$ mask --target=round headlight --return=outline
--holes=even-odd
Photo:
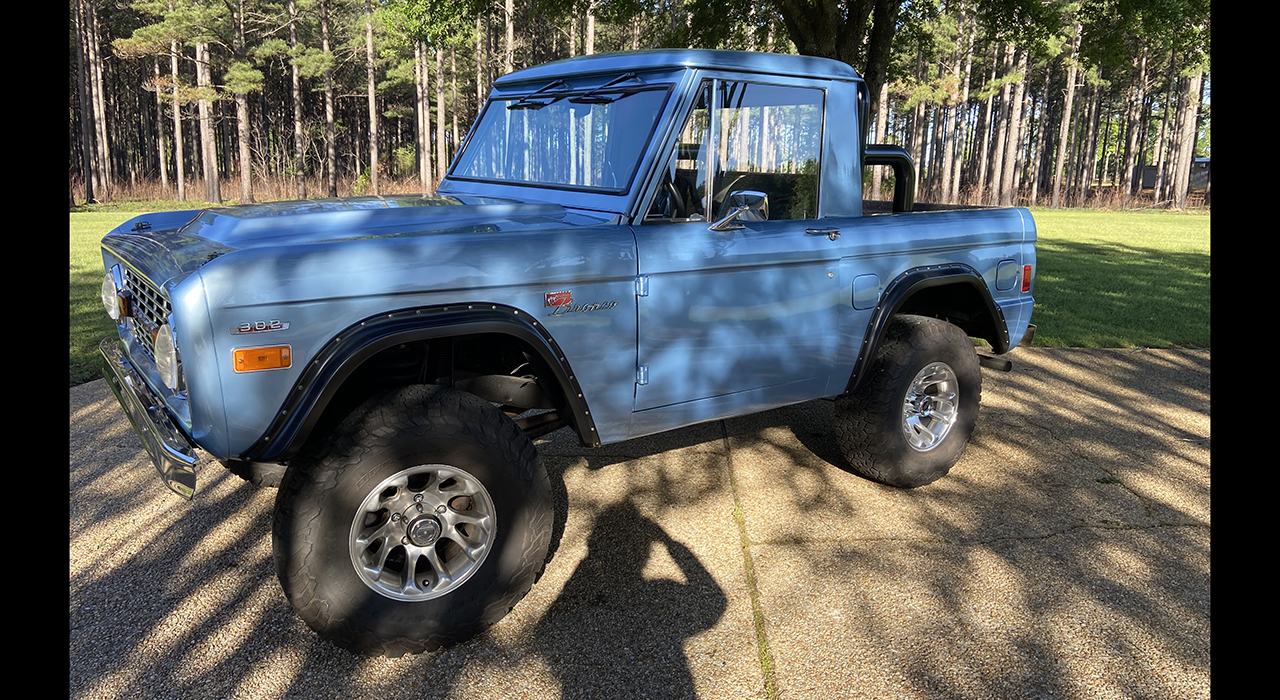
[[[118,292],[112,273],[108,272],[103,281],[101,288],[101,296],[102,302],[109,316],[114,320],[118,320],[120,314],[117,296]]]
[[[179,382],[179,369],[178,354],[171,327],[167,323],[160,326],[155,341],[155,355],[156,367],[162,381],[171,389],[177,389]]]

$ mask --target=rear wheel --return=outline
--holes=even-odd
[[[529,438],[498,409],[471,394],[430,386],[412,386],[374,398],[352,413],[326,441],[292,465],[279,490],[273,529],[277,573],[286,594],[300,616],[321,635],[355,652],[392,656],[415,653],[465,640],[500,620],[521,600],[541,573],[549,546],[553,517],[550,484]]]
[[[837,440],[847,461],[859,474],[881,483],[907,488],[925,485],[943,477],[961,456],[976,423],[981,395],[981,371],[972,342],[960,328],[939,319],[910,315],[899,315],[891,319],[869,373],[855,392],[839,397],[836,402]]]

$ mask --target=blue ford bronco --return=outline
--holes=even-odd
[[[279,487],[273,523],[274,558],[282,588],[300,616],[322,636],[362,653],[393,655],[423,651],[471,637],[504,617],[531,588],[549,557],[556,505],[533,439],[565,427],[589,447],[825,397],[834,397],[835,436],[852,470],[898,488],[922,486],[945,475],[965,448],[978,416],[982,365],[1007,369],[1007,360],[979,354],[972,338],[985,339],[993,355],[1005,354],[1030,335],[1036,228],[1028,210],[1015,208],[911,212],[914,167],[901,147],[866,144],[868,103],[865,82],[845,63],[802,56],[693,50],[664,50],[595,55],[542,65],[501,77],[435,195],[355,198],[246,205],[140,215],[104,236],[102,300],[119,333],[101,344],[109,382],[166,485],[191,498],[201,450],[246,480]],[[897,182],[893,207],[879,214],[862,201],[862,175],[866,165],[891,165]]]

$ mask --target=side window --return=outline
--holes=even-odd
[[[645,216],[645,221],[705,221],[709,149],[710,145],[711,81],[702,82],[693,109],[667,162],[656,192]]]
[[[714,176],[713,219],[724,216],[730,193],[744,190],[759,191],[769,195],[769,220],[817,218],[819,161],[824,95],[821,89],[778,86],[738,82],[718,82],[717,156]]]
[[[817,217],[824,92],[819,89],[707,80],[702,83],[692,111],[668,160],[644,220],[650,223],[706,221],[719,219],[728,212],[729,195],[736,191],[758,191],[769,195],[768,216],[770,220],[809,219]]]

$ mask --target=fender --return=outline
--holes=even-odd
[[[578,382],[563,353],[544,326],[528,313],[507,305],[486,303],[411,308],[367,318],[341,331],[310,361],[275,419],[260,438],[238,459],[259,462],[285,462],[296,455],[327,406],[347,378],[366,360],[382,350],[401,343],[458,335],[498,333],[514,336],[530,345],[553,372],[566,401],[583,445],[593,447],[601,444]]]
[[[940,265],[914,268],[902,273],[888,284],[873,314],[864,337],[861,350],[844,393],[852,393],[859,384],[878,348],[889,320],[915,293],[928,288],[959,283],[971,286],[983,301],[990,319],[996,330],[995,337],[987,338],[996,354],[1003,354],[1009,350],[1009,340],[1008,327],[1002,311],[995,302],[985,281],[975,268],[962,263],[952,263]]]

